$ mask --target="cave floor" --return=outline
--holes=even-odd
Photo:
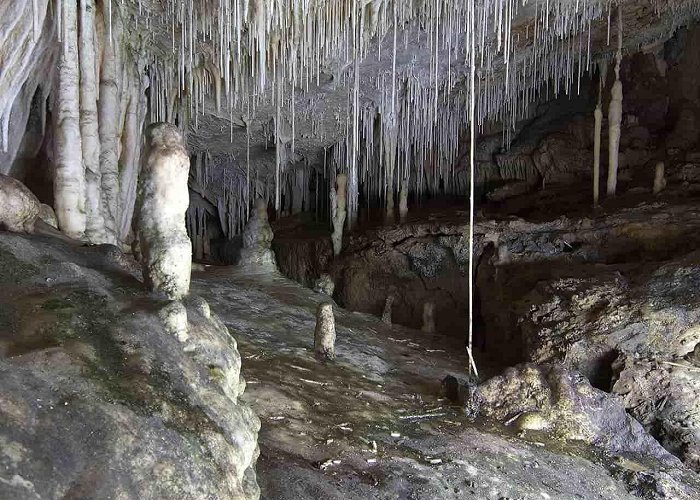
[[[334,307],[337,333],[336,362],[322,363],[312,356],[316,305],[328,299],[279,275],[236,268],[209,268],[193,275],[192,291],[206,298],[237,340],[242,359],[242,372],[248,384],[244,396],[263,422],[259,437],[261,453],[257,468],[263,499],[339,498],[472,498],[476,499],[555,498],[615,499],[636,498],[624,478],[647,473],[656,466],[628,457],[604,457],[585,445],[555,442],[536,432],[520,436],[499,425],[467,419],[461,408],[441,397],[441,381],[448,373],[465,380],[467,358],[458,342],[398,326],[388,327],[375,317]]]

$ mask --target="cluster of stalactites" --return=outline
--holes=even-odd
[[[244,116],[249,127],[258,106],[275,106],[274,144],[277,149],[275,175],[271,181],[275,207],[280,211],[288,159],[294,157],[296,94],[321,80],[322,74],[334,74],[335,85],[348,86],[347,115],[337,117],[339,136],[345,130],[346,138],[334,147],[335,168],[348,174],[348,220],[351,225],[356,216],[360,185],[372,196],[384,198],[388,206],[406,182],[418,197],[436,190],[455,192],[466,189],[467,177],[454,170],[458,166],[460,136],[471,127],[480,129],[487,120],[504,123],[504,145],[508,146],[516,121],[528,115],[530,104],[544,94],[551,96],[580,90],[581,75],[591,70],[596,54],[592,52],[591,28],[609,22],[613,2],[606,0],[485,0],[481,2],[455,2],[444,0],[417,2],[406,0],[368,2],[333,0],[293,0],[271,4],[258,0],[165,0],[163,10],[147,9],[138,12],[151,33],[170,32],[170,44],[146,44],[151,53],[151,119],[177,122],[185,130],[196,124],[201,113],[208,112],[230,120],[233,131],[234,116]],[[415,43],[430,54],[428,62],[396,65],[397,52],[416,50]],[[373,58],[392,58],[391,70],[379,69],[380,74],[364,75],[362,62],[371,52]],[[672,1],[679,23],[687,16],[697,14],[698,6],[691,1]],[[334,136],[322,126],[312,126],[313,133],[332,142]],[[475,93],[474,127],[470,124],[467,102]],[[518,16],[524,5],[535,13],[522,22]],[[471,90],[468,75],[473,60],[477,77]],[[369,93],[372,82],[379,92]],[[291,123],[291,132],[281,129]]]
[[[568,88],[581,72],[583,53],[587,67],[590,63],[590,22],[605,16],[606,0],[587,0],[575,3],[564,0],[535,1],[535,22],[514,31],[513,22],[522,6],[518,0],[491,0],[457,3],[442,0],[417,3],[406,0],[362,2],[300,0],[280,3],[273,9],[266,2],[242,0],[167,0],[164,12],[146,11],[145,24],[168,29],[172,39],[169,48],[153,44],[151,102],[152,120],[177,121],[185,130],[207,107],[206,95],[214,95],[217,115],[230,118],[233,127],[233,116],[250,116],[260,104],[276,105],[276,136],[281,118],[291,123],[291,148],[294,152],[295,92],[319,81],[323,72],[336,74],[336,84],[350,86],[348,105],[349,162],[354,165],[361,161],[360,145],[361,121],[368,103],[361,100],[360,82],[366,82],[360,64],[370,51],[382,58],[382,47],[390,46],[391,72],[374,75],[382,91],[382,103],[371,104],[385,117],[382,136],[391,144],[409,146],[396,130],[400,108],[415,105],[417,99],[427,104],[435,118],[441,104],[467,96],[470,89],[465,89],[466,63],[474,50],[480,74],[477,119],[480,124],[488,117],[510,124],[523,114],[543,81],[552,76],[556,85]],[[408,34],[419,31],[418,41],[430,54],[429,70],[416,75],[395,63],[397,50],[407,50]],[[454,141],[454,131],[445,138],[433,137],[431,120],[420,121],[427,129],[420,132],[413,152],[403,151],[404,156],[424,158],[423,145]],[[399,166],[397,156],[388,149],[383,157],[390,165],[384,178],[390,183],[401,182],[394,172]],[[347,164],[350,194],[356,191],[361,177]],[[530,56],[514,60],[515,47],[530,47]],[[280,208],[280,173],[276,175],[275,207]],[[276,169],[286,168],[284,155],[279,154]],[[357,209],[351,194],[348,208],[351,214]],[[275,146],[288,150],[286,142],[278,138]],[[474,32],[473,44],[464,43],[467,34]],[[451,113],[462,116],[463,108],[456,107]],[[324,135],[323,127],[318,127],[317,133]]]

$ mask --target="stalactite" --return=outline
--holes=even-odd
[[[60,229],[68,236],[78,239],[83,238],[86,228],[85,175],[83,171],[80,128],[78,30],[78,21],[77,2],[66,2],[62,10],[62,49],[58,72],[58,84],[55,107],[55,163],[54,186],[55,209]]]
[[[615,80],[611,92],[611,99],[608,111],[609,135],[609,152],[607,186],[607,192],[608,196],[615,196],[616,193],[620,138],[622,117],[622,101],[623,97],[622,84],[620,80],[620,65],[622,57],[622,17],[621,8],[618,7],[618,47],[615,58]]]
[[[347,176],[344,174],[338,174],[336,177],[336,186],[331,188],[330,192],[331,206],[332,211],[331,218],[333,229],[331,238],[334,252],[334,255],[338,255],[341,251],[342,245],[343,225],[344,227],[347,211],[346,212],[347,202]]]

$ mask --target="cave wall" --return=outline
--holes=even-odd
[[[700,136],[699,119],[700,57],[695,49],[700,41],[700,27],[693,25],[678,30],[668,41],[643,47],[637,52],[624,57],[621,66],[621,79],[623,87],[623,120],[621,134],[619,175],[622,186],[632,186],[647,182],[650,187],[656,161],[666,161],[669,172],[680,169],[690,160],[695,160]],[[580,94],[555,98],[545,96],[532,106],[532,117],[517,123],[510,142],[504,142],[503,133],[493,124],[478,140],[477,158],[481,182],[495,184],[525,180],[534,189],[548,183],[584,183],[590,181],[593,159],[593,114],[598,92],[598,70],[595,75],[582,79]],[[607,106],[614,77],[610,62],[602,99],[604,114],[601,150],[601,176],[607,173]],[[464,150],[462,158],[468,161],[468,150]]]

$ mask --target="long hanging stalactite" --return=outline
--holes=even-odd
[[[85,236],[86,226],[86,202],[85,175],[83,167],[80,122],[80,76],[78,46],[78,10],[76,2],[64,2],[61,11],[61,52],[58,73],[58,83],[54,99],[55,166],[54,187],[55,210],[60,229],[67,235],[80,240]]]

